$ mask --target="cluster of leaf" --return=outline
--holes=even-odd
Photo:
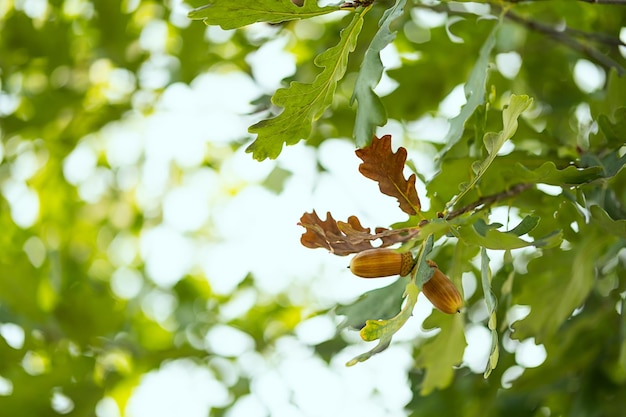
[[[349,361],[347,365],[354,365],[386,349],[391,342],[392,337],[410,317],[417,301],[417,296],[422,284],[430,279],[432,272],[425,259],[434,245],[431,237],[425,241],[412,278],[406,282],[401,277],[396,284],[365,296],[352,305],[337,311],[347,316],[345,323],[352,323],[351,327],[360,329],[360,336],[367,341],[379,340],[378,345],[371,350]],[[348,223],[335,221],[329,212],[324,222],[314,213],[304,213],[299,224],[307,229],[301,238],[301,243],[308,248],[325,248],[337,255],[344,255],[356,253],[373,248],[372,240],[381,239],[381,248],[401,242],[424,240],[419,236],[419,227],[412,227],[392,230],[384,228],[376,228],[376,234],[371,234],[369,228],[363,228],[355,215],[349,218]],[[357,150],[356,153],[362,160],[359,170],[363,175],[378,182],[381,193],[397,198],[401,210],[411,215],[418,215],[421,206],[415,186],[416,177],[414,173],[406,180],[403,173],[407,155],[406,149],[400,147],[395,154],[391,149],[391,135],[386,135],[379,139],[375,137],[371,146]],[[396,299],[399,295],[407,300],[400,309],[401,300]]]
[[[577,179],[580,194],[602,181],[612,180],[614,173],[624,165],[624,158],[608,158],[616,164],[612,169],[606,167],[600,177],[597,170],[583,167],[523,169],[530,173],[524,182],[497,194],[485,196],[459,210],[437,213],[437,217],[425,220],[419,210],[420,204],[412,182],[413,176],[407,181],[402,174],[407,152],[401,147],[395,155],[391,150],[390,136],[374,138],[371,146],[355,151],[364,160],[359,169],[364,175],[377,181],[382,192],[397,199],[403,211],[414,216],[397,229],[376,228],[373,234],[352,215],[347,223],[333,220],[330,212],[324,222],[313,212],[303,214],[300,224],[307,229],[301,239],[302,245],[312,248],[324,248],[337,255],[345,255],[373,248],[370,241],[381,238],[381,248],[403,242],[408,250],[415,246],[416,242],[422,241],[417,271],[410,277],[402,277],[385,287],[367,292],[352,304],[337,306],[336,313],[346,317],[339,327],[357,329],[364,341],[380,341],[373,349],[348,361],[349,366],[365,360],[389,346],[392,337],[409,318],[422,283],[429,279],[428,273],[418,267],[433,250],[433,237],[443,243],[438,255],[449,265],[458,286],[462,271],[472,271],[470,262],[479,252],[480,271],[476,271],[482,287],[482,299],[469,303],[467,311],[476,308],[475,302],[485,303],[488,315],[487,324],[492,336],[491,347],[484,374],[487,378],[496,368],[500,355],[500,334],[519,340],[534,339],[551,347],[578,309],[594,298],[592,292],[598,279],[606,285],[607,277],[598,277],[598,268],[608,267],[609,259],[624,247],[626,220],[614,220],[597,204],[589,205],[590,221],[584,219],[581,211],[575,209],[575,201],[561,200],[558,205],[563,209],[554,215],[568,217],[582,229],[582,234],[569,230],[554,230],[537,234],[542,219],[551,217],[539,207],[532,207],[534,214],[523,217],[519,224],[503,232],[501,223],[487,223],[489,216],[483,209],[504,201],[510,204],[529,198],[533,201],[540,193],[534,185],[556,181],[563,187],[572,185],[565,182]],[[427,328],[438,327],[442,332],[419,346],[416,365],[425,371],[419,387],[423,394],[429,394],[435,389],[445,389],[452,383],[453,367],[461,362],[466,344],[464,334],[465,322],[461,316],[450,317],[435,311],[423,325]],[[520,114],[532,101],[526,97],[512,96],[508,107],[502,110],[503,128],[499,133],[488,132],[484,135],[485,159],[468,164],[473,174],[470,183],[460,183],[460,191],[444,209],[454,206],[456,201],[463,199],[463,193],[476,187],[506,140],[515,134]],[[612,317],[614,330],[619,336],[621,327],[615,311],[605,310],[619,300],[619,291],[624,290],[623,270],[618,267],[608,289],[610,296],[602,309]],[[525,274],[515,274],[511,250],[525,247],[537,248]],[[506,263],[498,273],[498,289],[494,288],[487,249],[504,250]],[[621,348],[613,352],[610,362],[618,366],[608,375],[616,381],[624,381],[624,351],[626,344],[622,335],[619,339]],[[515,304],[530,306],[530,315],[513,323],[507,321],[506,311]],[[455,247],[452,254],[443,254],[451,245]],[[577,172],[575,177],[566,172],[571,169]],[[549,355],[558,355],[559,351],[549,350]],[[512,286],[519,281],[514,292]]]
[[[488,317],[485,323],[493,336],[485,373],[498,381],[515,362],[513,353],[503,349],[501,339],[533,340],[544,345],[549,355],[543,367],[525,370],[510,396],[496,398],[497,382],[486,387],[472,380],[453,379],[453,367],[461,361],[465,347],[464,316],[445,316],[434,312],[423,327],[442,329],[438,335],[416,344],[415,388],[425,394],[441,389],[441,394],[430,396],[433,407],[444,398],[462,396],[463,410],[447,415],[495,415],[526,412],[544,406],[556,414],[584,410],[598,394],[592,381],[603,380],[598,386],[610,387],[605,398],[623,397],[626,368],[625,316],[614,309],[626,287],[624,258],[626,207],[623,146],[626,135],[624,100],[626,96],[623,59],[617,46],[626,46],[617,36],[626,13],[623,7],[593,5],[588,2],[520,2],[485,4],[486,9],[464,7],[457,2],[381,2],[320,7],[312,0],[296,5],[288,1],[262,1],[232,6],[232,2],[198,0],[190,16],[227,29],[255,22],[285,22],[348,9],[337,44],[326,48],[313,62],[321,69],[312,83],[297,81],[277,91],[272,100],[279,113],[249,128],[257,137],[248,149],[256,159],[276,158],[284,146],[306,139],[313,145],[327,135],[352,136],[362,159],[361,173],[379,182],[382,193],[396,197],[409,220],[390,228],[376,228],[373,234],[353,216],[346,222],[336,221],[330,214],[322,221],[315,212],[303,214],[300,224],[307,229],[302,238],[304,246],[324,248],[340,256],[371,248],[373,239],[381,239],[383,247],[401,243],[413,251],[431,235],[438,244],[429,254],[422,245],[421,254],[433,256],[459,286],[462,274],[469,273],[479,280],[483,289],[468,298],[466,314],[486,306]],[[451,89],[463,82],[466,103],[452,120],[442,145],[437,145],[437,172],[426,184],[431,209],[422,213],[417,193],[412,197],[414,177],[402,178],[406,155],[402,149],[394,156],[385,138],[370,142],[376,127],[386,124],[388,116],[407,122],[433,111]],[[361,360],[385,348],[399,324],[403,323],[417,294],[409,279],[401,278],[389,286],[366,293],[353,304],[337,307],[337,314],[347,316],[340,327],[371,328],[364,339],[380,341],[376,348],[355,360]],[[583,57],[604,68],[608,77],[604,89],[590,94],[576,87],[572,75],[575,64]],[[385,71],[379,53],[392,42],[403,58],[401,66],[385,72],[402,87],[381,98],[374,91]],[[581,357],[573,344],[593,317],[605,323],[591,352]],[[510,80],[493,69],[495,54],[516,51],[523,61],[517,76]],[[347,72],[355,76],[349,103],[357,105],[354,125],[346,121],[353,112],[335,103],[339,82]],[[589,396],[572,405],[556,393],[574,374],[577,386],[588,386]],[[522,219],[513,227],[490,221],[490,208],[505,205]],[[445,15],[446,25],[431,27],[417,24],[411,12],[424,10]],[[513,305],[530,306],[528,317],[510,324],[507,314]],[[504,265],[495,271],[490,271],[488,250],[504,251]],[[494,399],[486,407],[471,404],[472,392]],[[594,122],[586,125],[574,114],[586,105]],[[413,415],[431,415],[433,410],[416,399]],[[601,407],[607,415],[619,415],[611,401]],[[557,196],[544,191],[546,185],[557,187]],[[547,387],[529,394],[526,387]],[[508,140],[514,150],[502,150]],[[551,393],[548,399],[540,399],[541,392]],[[528,248],[515,257],[514,249]],[[328,353],[331,344],[319,348]],[[602,370],[593,371],[600,360]]]
[[[314,64],[323,69],[312,83],[292,82],[289,87],[279,89],[272,98],[272,104],[283,108],[280,114],[251,126],[249,131],[258,135],[248,149],[256,159],[276,158],[280,153],[284,144],[292,145],[310,136],[312,123],[320,118],[332,104],[338,82],[343,78],[348,66],[348,55],[354,51],[368,11],[373,5],[373,1],[365,7],[355,7],[351,2],[336,6],[318,7],[316,0],[305,0],[301,6],[286,0],[280,2],[265,0],[252,3],[240,4],[224,1],[193,0],[188,2],[197,7],[188,14],[192,19],[202,19],[207,25],[219,25],[226,30],[258,22],[279,23],[292,20],[310,18],[341,10],[354,10],[349,25],[342,29],[338,43],[317,56]],[[380,58],[380,51],[394,39],[394,33],[390,31],[390,24],[403,13],[406,0],[401,0],[386,11],[380,22],[380,26],[364,55],[361,71],[351,100],[359,103],[355,132],[357,143],[362,146],[370,143],[375,126],[386,123],[386,116],[381,101],[373,90],[382,77],[383,67]]]
[[[449,235],[457,238],[459,246],[482,247],[481,260],[482,264],[481,279],[490,316],[489,327],[492,332],[492,350],[485,373],[486,378],[496,365],[499,353],[496,319],[496,301],[491,289],[491,275],[486,248],[509,250],[529,246],[548,248],[558,246],[561,242],[561,233],[555,232],[542,238],[529,241],[519,238],[533,230],[538,224],[538,217],[527,216],[517,226],[507,231],[500,231],[502,224],[486,224],[484,215],[478,211],[471,213],[480,205],[476,204],[453,213],[439,213],[433,219],[424,219],[419,198],[415,187],[416,175],[412,173],[407,181],[403,173],[408,152],[402,146],[394,153],[391,146],[391,136],[387,135],[380,138],[374,137],[371,145],[356,151],[357,156],[363,160],[358,170],[365,176],[378,182],[381,193],[397,198],[401,210],[410,215],[414,222],[423,219],[416,225],[394,229],[376,228],[374,235],[353,215],[347,222],[335,221],[329,212],[326,220],[322,221],[315,212],[303,214],[299,224],[307,229],[300,240],[303,245],[310,248],[324,248],[337,255],[345,255],[373,248],[371,241],[380,238],[382,242],[381,247],[410,242],[405,250],[410,249],[416,242],[423,241],[417,266],[410,280],[405,282],[401,293],[397,284],[371,292],[351,305],[339,307],[338,312],[347,316],[346,322],[359,329],[362,338],[367,341],[379,340],[379,344],[372,350],[349,361],[349,365],[365,360],[375,353],[381,352],[390,344],[392,335],[399,330],[409,317],[417,301],[417,295],[421,287],[431,276],[425,260],[433,248],[433,240]],[[473,178],[468,184],[462,183],[461,191],[446,207],[451,207],[469,190],[474,188],[495,158],[499,150],[516,132],[520,115],[530,104],[532,100],[524,96],[512,96],[508,107],[502,110],[503,128],[499,133],[491,132],[484,135],[484,142],[487,154],[485,160],[473,162]],[[453,362],[446,364],[449,368],[461,359],[464,346],[462,322],[450,322],[459,332],[450,336],[458,338],[455,351],[450,358]],[[509,190],[499,194],[482,198],[480,206],[506,199],[515,195]],[[446,373],[443,381],[435,379],[431,384],[438,386],[446,384],[450,374]],[[440,362],[430,358],[423,361],[426,367]],[[529,184],[525,184],[516,191],[521,192],[529,188]],[[363,305],[380,307],[366,310]],[[427,385],[426,392],[432,389]]]

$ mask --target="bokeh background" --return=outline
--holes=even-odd
[[[359,280],[347,271],[348,259],[300,247],[298,219],[305,211],[331,212],[337,220],[356,214],[366,226],[385,226],[405,219],[393,200],[378,193],[376,184],[360,176],[353,143],[349,140],[353,117],[347,106],[355,71],[340,85],[333,122],[321,121],[309,143],[286,148],[277,161],[255,162],[244,150],[249,141],[248,126],[264,117],[270,95],[297,71],[304,80],[315,74],[313,45],[333,46],[347,12],[281,25],[255,24],[240,30],[224,30],[187,19],[188,7],[180,1],[98,0],[0,0],[0,407],[2,415],[61,415],[109,417],[208,416],[401,416],[414,395],[409,379],[415,342],[432,335],[420,326],[433,307],[421,296],[413,316],[385,353],[349,369],[344,362],[369,348],[354,332],[335,333],[341,318],[327,313],[338,303],[349,303],[365,291],[390,283]],[[394,135],[394,146],[406,146],[424,178],[432,174],[437,146],[464,100],[462,85],[468,66],[432,87],[439,105],[423,116],[423,108],[410,108],[416,118],[401,123],[391,119],[383,131]],[[489,351],[489,334],[480,311],[466,329],[467,347],[462,365],[470,373],[482,374]],[[517,359],[501,386],[545,360],[545,349],[531,340],[521,343],[507,339],[504,346]],[[426,11],[416,14],[403,30],[405,38],[418,43],[432,32],[456,40],[441,15]],[[595,64],[580,58],[573,75],[580,95],[603,87],[607,74]],[[502,52],[495,61],[502,79],[513,79],[521,67],[518,53]],[[392,72],[410,52],[387,48],[382,56],[387,69]],[[403,93],[386,73],[377,91],[394,99]],[[476,292],[476,278],[469,273],[462,282],[466,299]],[[583,106],[577,120],[583,123],[590,117]],[[375,32],[376,18],[365,31]],[[491,254],[495,265],[503,255]]]

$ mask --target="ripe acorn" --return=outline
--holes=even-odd
[[[409,274],[415,265],[415,261],[410,252],[399,253],[391,249],[380,248],[378,249],[371,249],[360,252],[353,257],[349,267],[352,273],[360,277],[367,278],[374,278],[391,276],[396,275],[405,276]]]
[[[462,298],[459,292],[450,279],[439,270],[436,263],[428,261],[430,266],[435,269],[433,275],[430,280],[423,284],[422,291],[431,303],[439,310],[448,314],[453,314],[459,312],[463,304]]]

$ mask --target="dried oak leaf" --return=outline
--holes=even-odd
[[[400,242],[404,242],[414,237],[418,232],[416,228],[391,230],[383,228],[376,228],[376,234],[370,234],[370,228],[364,228],[356,216],[349,216],[348,222],[336,221],[329,212],[325,220],[321,220],[315,211],[311,213],[304,213],[298,224],[305,227],[306,231],[301,237],[302,245],[309,248],[324,248],[337,255],[343,256],[373,248],[371,241],[381,239],[383,243],[379,247],[386,247]]]
[[[401,210],[410,215],[415,215],[420,211],[421,207],[420,201],[415,187],[416,175],[412,174],[407,181],[405,178],[403,172],[407,156],[407,150],[401,146],[395,154],[391,148],[391,135],[386,135],[380,138],[374,137],[372,143],[367,147],[356,150],[356,155],[363,160],[359,167],[359,171],[366,177],[378,182],[380,191],[385,194],[396,198],[399,202]]]

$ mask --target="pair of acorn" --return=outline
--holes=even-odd
[[[363,278],[376,278],[397,275],[406,276],[415,268],[416,261],[409,252],[399,253],[391,249],[379,248],[362,251],[353,257],[349,267],[352,273]],[[450,279],[440,271],[436,263],[427,261],[434,270],[432,277],[422,286],[422,292],[436,308],[445,313],[450,314],[459,312],[463,303],[461,295]]]

